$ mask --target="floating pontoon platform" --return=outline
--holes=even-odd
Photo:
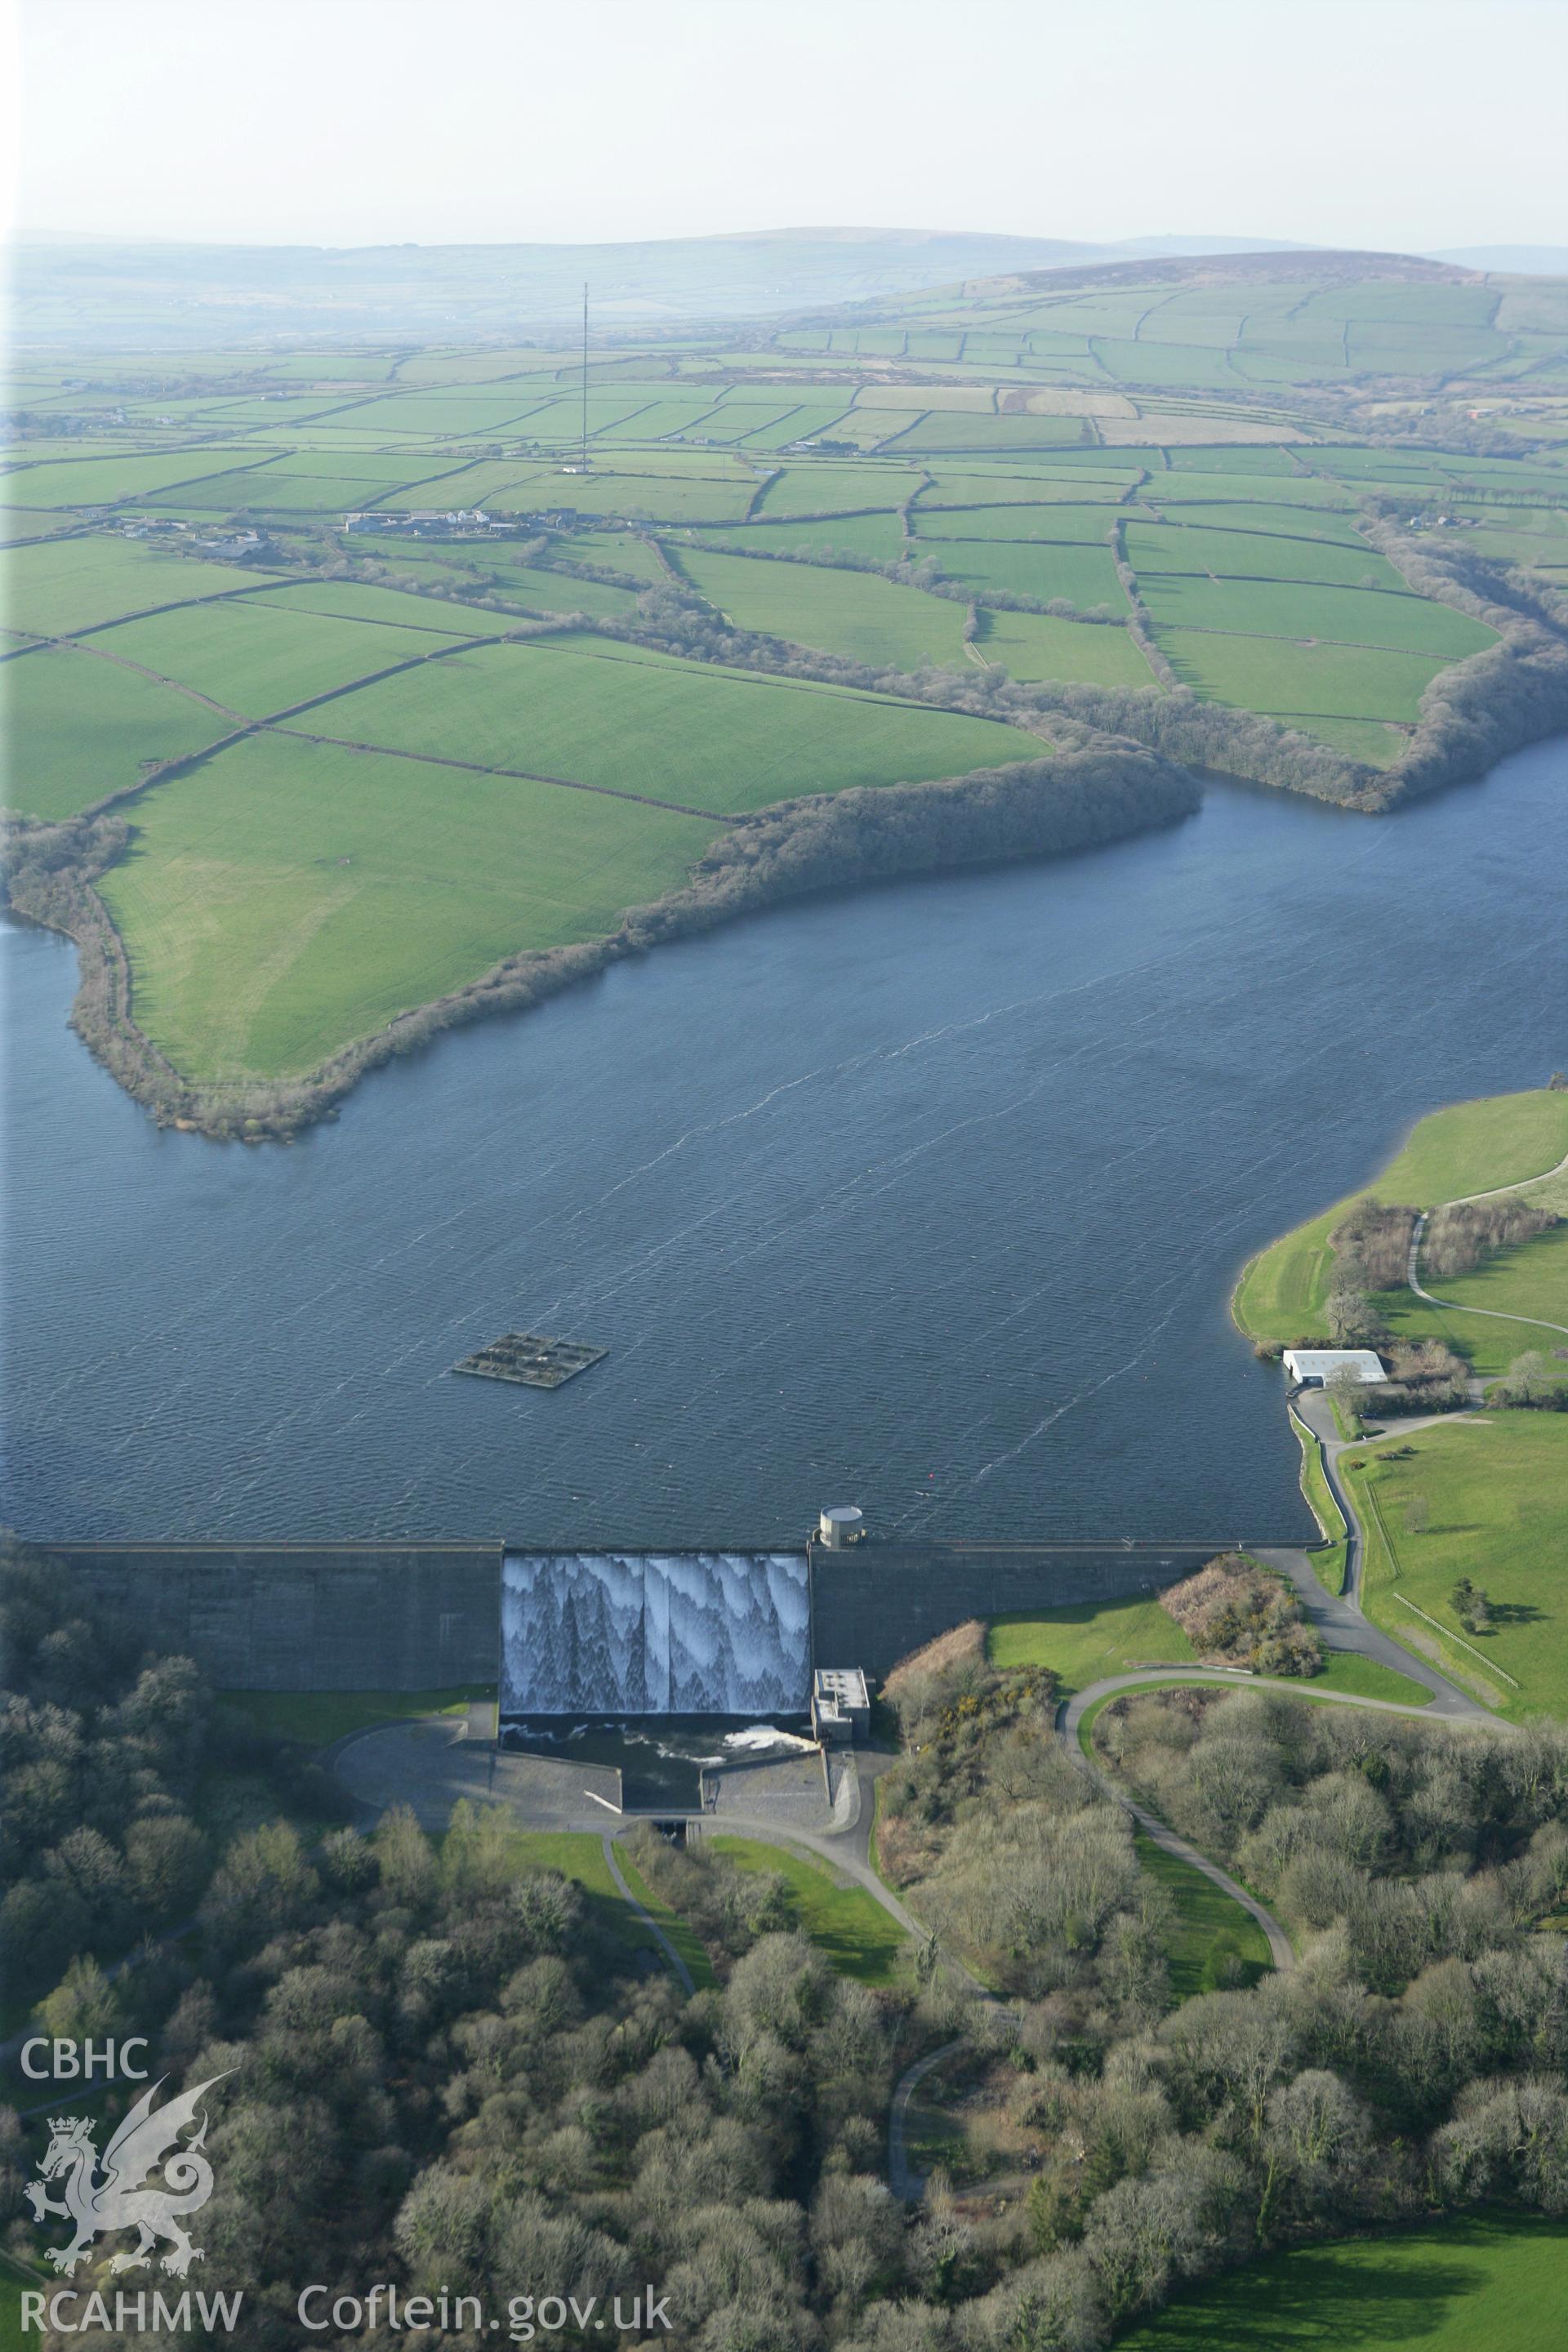
[[[459,1373],[548,1389],[555,1389],[606,1356],[607,1349],[541,1334],[509,1332],[457,1362],[452,1369]]]

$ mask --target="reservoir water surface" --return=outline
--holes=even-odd
[[[1215,785],[1194,821],[1089,857],[951,877],[789,908],[624,966],[538,1012],[459,1033],[363,1084],[337,1118],[290,1147],[253,1150],[155,1129],[65,1028],[77,963],[69,944],[15,925],[1,932],[11,1118],[5,1244],[7,1460],[0,1517],[37,1539],[506,1538],[518,1547],[789,1547],[823,1502],[859,1502],[875,1529],[911,1537],[1288,1538],[1308,1533],[1275,1368],[1256,1362],[1226,1316],[1234,1275],[1260,1243],[1368,1176],[1416,1115],[1450,1097],[1538,1084],[1568,1058],[1568,746],[1555,742],[1398,817],[1359,818],[1285,796]],[[454,1378],[453,1360],[504,1330],[530,1327],[607,1347],[607,1360],[554,1393]]]

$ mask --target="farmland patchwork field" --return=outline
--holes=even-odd
[[[1568,383],[1568,290],[1405,263],[1323,268],[1278,257],[1258,264],[1150,264],[1138,280],[1002,279],[719,342],[622,343],[591,361],[584,470],[582,364],[549,349],[188,353],[178,361],[21,359],[5,487],[8,593],[0,665],[15,722],[7,799],[51,823],[111,801],[132,832],[100,891],[127,947],[134,1015],[181,1072],[203,1085],[289,1076],[510,955],[612,931],[626,908],[676,889],[725,823],[805,795],[957,776],[1048,751],[1058,688],[1093,689],[1093,723],[1162,740],[1159,699],[1173,690],[1307,734],[1341,798],[1394,790],[1431,687],[1500,640],[1487,578],[1568,582],[1568,443],[1541,402]],[[1384,421],[1392,380],[1424,386],[1420,437]],[[1491,574],[1441,598],[1410,551]],[[1494,446],[1478,448],[1470,404],[1494,371]],[[1260,774],[1256,735],[1237,772]]]
[[[503,957],[610,931],[626,908],[679,888],[727,816],[802,792],[932,778],[1039,755],[1039,740],[997,724],[814,684],[712,672],[637,649],[572,639],[473,646],[339,694],[278,729],[252,736],[143,796],[132,855],[104,879],[103,893],[129,946],[141,1023],[174,1064],[211,1086],[300,1076],[332,1051],[407,1009],[468,983]]]

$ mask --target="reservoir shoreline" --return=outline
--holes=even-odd
[[[1000,866],[776,908],[622,968],[516,1022],[479,1024],[445,1051],[388,1065],[289,1153],[217,1153],[151,1123],[65,1028],[75,954],[50,933],[1,930],[16,1127],[5,1243],[10,1444],[0,1517],[40,1541],[438,1541],[461,1529],[525,1528],[539,1546],[679,1546],[698,1528],[789,1543],[821,1500],[854,1498],[890,1539],[1156,1540],[1177,1529],[1311,1537],[1272,1368],[1257,1362],[1228,1318],[1233,1279],[1257,1249],[1366,1179],[1416,1116],[1452,1098],[1538,1085],[1563,1057],[1565,745],[1555,742],[1393,817],[1359,817],[1264,790],[1213,786],[1193,819],[1076,859]],[[457,1358],[507,1328],[589,1331],[612,1351],[592,1378],[553,1394],[451,1378]]]

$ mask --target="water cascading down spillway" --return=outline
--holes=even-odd
[[[507,1553],[502,1566],[500,1713],[504,1716],[642,1715],[766,1716],[805,1711],[810,1682],[807,1563],[804,1554],[763,1552],[623,1553]]]

